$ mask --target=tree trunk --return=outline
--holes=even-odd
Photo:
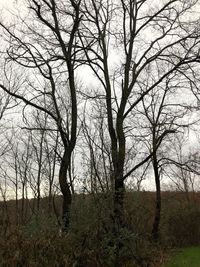
[[[115,245],[115,252],[114,267],[119,267],[121,266],[120,257],[120,252],[123,245],[121,238],[120,239],[122,229],[125,227],[124,207],[124,194],[125,192],[124,183],[123,179],[115,179],[114,201],[114,234],[115,238],[116,238],[114,243]]]
[[[125,224],[124,219],[124,194],[125,192],[124,183],[122,179],[116,179],[115,182],[114,200],[114,222],[115,232],[119,232],[121,228],[123,228]]]
[[[161,213],[161,194],[160,181],[160,177],[158,167],[157,156],[155,155],[157,154],[153,155],[153,166],[155,178],[156,190],[156,199],[155,212],[153,225],[152,230],[152,236],[153,240],[157,241],[159,238],[159,229]]]
[[[69,158],[66,151],[65,151],[62,159],[60,168],[59,177],[59,181],[61,190],[63,197],[62,217],[63,221],[63,230],[66,231],[67,231],[69,227],[70,217],[70,211],[72,199],[70,188],[68,183],[67,182],[67,173],[69,166],[70,163]]]
[[[16,225],[18,225],[19,220],[19,216],[18,211],[19,213],[18,200],[18,183],[16,178],[15,191],[15,215]]]
[[[21,202],[22,200],[21,204],[22,202],[21,207],[21,221],[23,225],[24,223],[24,217],[25,203],[25,185],[23,181],[22,183],[22,198]]]

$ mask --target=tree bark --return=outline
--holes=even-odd
[[[156,154],[154,154],[153,157],[153,166],[155,178],[156,190],[156,199],[155,212],[153,225],[152,230],[152,236],[153,240],[157,241],[159,238],[159,228],[160,224],[161,210],[161,192],[160,181],[160,177],[158,167],[158,163]]]
[[[121,265],[120,258],[120,253],[121,249],[123,246],[124,245],[120,237],[121,236],[121,232],[125,226],[124,207],[124,198],[125,190],[124,183],[123,179],[116,178],[115,180],[114,197],[114,232],[113,230],[116,239],[115,240],[114,245],[115,243],[115,252],[114,267],[120,267]]]
[[[62,215],[63,221],[63,229],[64,231],[68,231],[70,219],[70,211],[72,199],[72,197],[69,184],[67,182],[67,173],[70,162],[69,161],[69,156],[66,151],[65,151],[61,162],[59,174],[59,181],[61,190],[63,197]]]
[[[124,219],[124,196],[125,192],[124,181],[121,179],[115,179],[115,183],[114,198],[114,225],[115,233],[119,233],[120,229],[124,227],[125,224]]]

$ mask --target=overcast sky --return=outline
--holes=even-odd
[[[16,1],[12,0],[0,0],[0,7],[1,9],[4,8],[12,7],[14,2]]]

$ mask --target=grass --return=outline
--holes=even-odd
[[[186,248],[176,251],[175,253],[163,267],[200,267],[200,246],[198,247],[194,247]]]

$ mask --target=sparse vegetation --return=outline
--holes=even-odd
[[[103,208],[109,200],[102,196],[94,201],[92,195],[77,195],[73,203],[72,215],[69,233],[59,233],[60,227],[54,213],[50,216],[44,206],[49,204],[45,199],[41,199],[41,206],[43,209],[37,216],[33,215],[27,218],[26,224],[16,226],[13,220],[16,217],[11,213],[15,204],[13,201],[8,202],[8,211],[10,215],[10,223],[7,227],[7,231],[3,232],[4,227],[1,224],[1,237],[0,266],[73,266],[74,263],[78,266],[111,267],[115,259],[115,236],[112,231],[110,213]],[[175,253],[170,251],[172,247],[181,247],[184,245],[198,245],[200,241],[200,237],[197,233],[197,229],[195,225],[199,225],[197,220],[190,221],[192,214],[197,214],[199,210],[200,194],[196,193],[196,199],[199,199],[195,204],[188,206],[183,193],[163,192],[163,204],[161,226],[160,230],[161,242],[157,243],[152,242],[151,237],[151,228],[153,219],[154,197],[154,192],[128,192],[125,201],[127,227],[123,229],[118,237],[122,248],[120,254],[120,266],[127,267],[145,266],[158,267],[164,266],[162,262],[175,262],[173,256]],[[189,259],[190,253],[186,251],[185,256]],[[57,197],[57,206],[62,201]],[[188,208],[182,209],[183,205]],[[181,254],[177,261],[182,258]],[[176,219],[180,218],[181,222]],[[184,237],[180,238],[183,233]]]

